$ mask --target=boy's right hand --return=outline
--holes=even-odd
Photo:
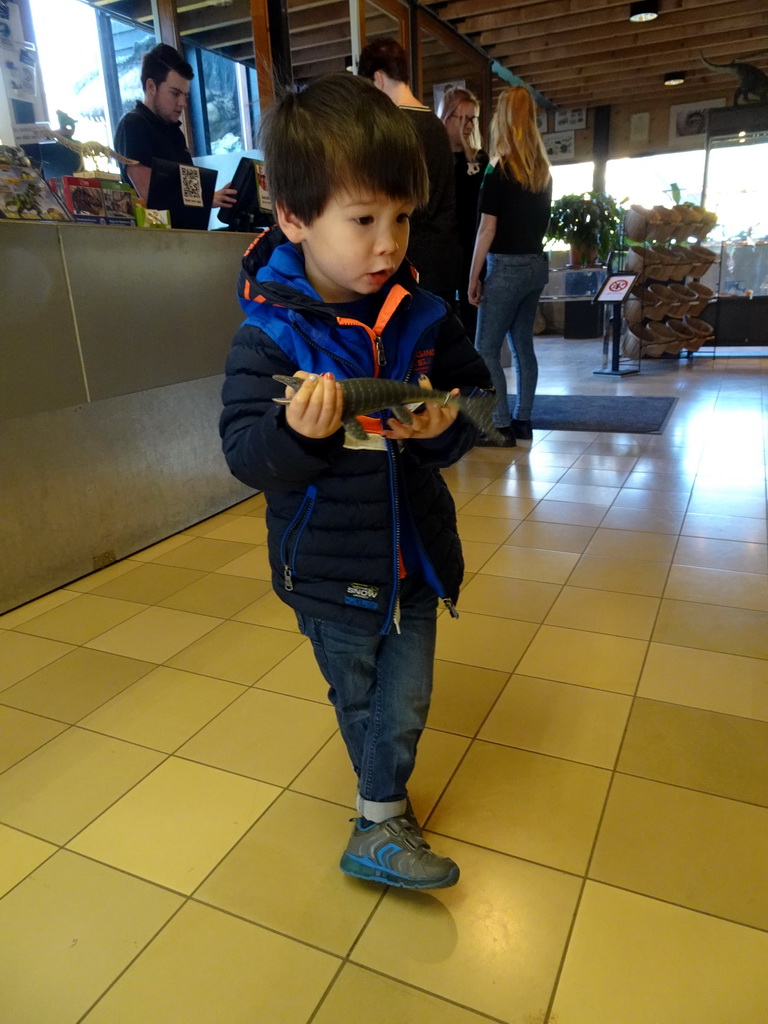
[[[304,381],[301,387],[296,393],[291,388],[286,388],[286,398],[290,398],[290,402],[286,407],[286,419],[290,427],[297,433],[306,437],[319,439],[331,436],[341,428],[344,400],[341,386],[330,373],[320,376],[302,371],[297,371],[292,375]]]

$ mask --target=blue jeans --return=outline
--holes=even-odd
[[[530,420],[538,376],[538,365],[534,349],[533,333],[538,301],[548,277],[548,261],[542,254],[506,255],[489,253],[487,257],[487,272],[479,311],[475,345],[489,369],[493,385],[499,397],[493,416],[494,424],[499,428],[510,424],[506,379],[501,360],[502,345],[507,335],[514,359],[517,384],[517,392],[514,419]]]
[[[399,634],[393,629],[386,635],[297,614],[300,631],[311,640],[318,665],[329,686],[329,698],[335,709],[339,727],[359,782],[358,808],[365,818],[378,822],[404,812],[406,804],[407,784],[413,770],[418,741],[425,726],[431,697],[436,633],[436,594],[420,580],[407,577],[401,584]]]

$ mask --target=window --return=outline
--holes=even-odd
[[[592,161],[571,164],[552,164],[551,169],[553,184],[552,198],[555,200],[565,195],[581,194],[592,190],[593,185],[594,165]]]
[[[688,151],[660,154],[652,156],[609,160],[606,167],[606,190],[620,200],[627,196],[630,204],[638,204],[648,208],[658,205],[670,207],[675,204],[674,192],[676,187],[680,189],[680,202],[691,202],[698,204],[701,194],[704,170],[704,150]]]

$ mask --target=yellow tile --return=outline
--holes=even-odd
[[[517,667],[518,674],[544,678],[627,694],[633,693],[641,670],[647,646],[645,642],[633,639],[551,626],[542,626]]]
[[[500,1020],[520,1022],[543,1020],[560,962],[577,897],[579,881],[561,873],[458,842],[442,839],[434,841],[437,851],[455,859],[463,872],[457,887],[425,893],[388,891],[351,956],[357,963]],[[388,1017],[387,1021],[422,1019]]]
[[[170,660],[170,666],[248,685],[254,682],[280,662],[305,641],[301,635],[239,622],[229,621],[221,624]]]
[[[507,673],[438,660],[435,665],[433,690],[428,722],[430,728],[470,736],[474,735],[507,681]]]
[[[29,636],[9,630],[0,633],[0,692],[61,657],[73,649],[72,645],[34,636]]]
[[[290,784],[291,790],[342,805],[351,809],[355,809],[355,795],[357,791],[357,781],[345,745],[337,731]],[[420,747],[418,762],[421,755]]]
[[[622,488],[614,503],[613,508],[624,507],[642,509],[657,509],[675,511],[684,511],[688,504],[690,491],[686,490],[668,492],[664,491],[646,490],[631,488]]]
[[[527,621],[542,622],[561,590],[560,585],[502,576],[493,576],[479,573],[462,589],[459,607],[461,613],[467,611],[481,614],[501,616]]]
[[[230,508],[229,512],[243,515],[259,515],[264,516],[266,509],[266,499],[263,493],[259,492],[248,498],[235,504]]]
[[[77,595],[77,598],[16,627],[19,632],[74,644],[82,644],[132,618],[147,607],[143,604],[101,597],[90,594]]]
[[[164,565],[153,562],[138,564],[129,572],[93,590],[92,593],[102,597],[116,598],[125,601],[136,601],[151,605],[159,602],[204,576],[201,571]]]
[[[503,543],[515,527],[519,524],[520,520],[516,519],[502,519],[484,516],[469,515],[462,512],[457,518],[458,530],[463,542],[470,541],[481,541],[499,544]]]
[[[9,707],[0,707],[0,772],[3,772],[67,729],[63,724]]]
[[[595,883],[588,883],[579,911],[553,1007],[551,1020],[579,1024],[618,1022],[622,1024],[680,1024],[684,1021],[698,1024],[758,1020],[768,1018],[768,986],[764,967],[768,957],[768,934],[647,898]]]
[[[330,705],[324,705],[262,690],[251,689],[238,699],[237,703],[223,712],[179,750],[181,756],[285,787],[311,759],[337,728],[335,716]]]
[[[618,765],[621,772],[768,807],[768,759],[764,756],[768,745],[768,723],[643,699],[635,699]]]
[[[225,511],[186,528],[183,532],[185,538],[192,536],[205,536],[222,526],[235,522],[242,517]]]
[[[554,450],[550,451],[546,450],[546,442],[538,442],[530,452],[519,460],[519,466],[526,465],[536,469],[544,467],[550,467],[565,470],[573,465],[578,456],[576,452],[569,453]]]
[[[677,538],[671,535],[603,528],[597,529],[585,552],[586,554],[609,557],[637,559],[669,564],[674,554]]]
[[[697,489],[692,496],[688,511],[693,514],[736,516],[759,519],[765,516],[765,501],[764,494],[759,497],[747,497],[740,493],[703,493]],[[751,469],[747,468],[746,473],[750,473]]]
[[[618,486],[608,486],[569,484],[559,482],[548,492],[547,499],[571,502],[581,502],[592,505],[600,505],[609,506],[617,496],[619,490]]]
[[[463,541],[462,546],[466,572],[471,573],[477,572],[486,564],[488,560],[498,549],[499,545],[491,542],[471,541]]]
[[[0,628],[13,629],[23,623],[72,600],[77,596],[76,592],[68,590],[57,590],[25,604],[13,610],[0,615]]]
[[[67,584],[67,591],[90,592],[106,583],[132,571],[139,563],[133,559],[138,557],[135,555],[130,558],[114,563],[103,569],[89,574]]]
[[[258,1023],[305,1024],[338,969],[339,959],[211,908],[189,902],[84,1020],[89,1024],[134,1024],[138,1021],[192,1024],[254,1024]]]
[[[197,899],[341,956],[348,952],[380,897],[383,887],[350,880],[339,869],[339,861],[351,830],[349,809],[295,793],[285,792],[265,813],[195,894]],[[312,843],[296,843],[296,823],[301,822],[301,830],[313,837]],[[323,892],[323,899],[317,899],[317,892]]]
[[[209,573],[194,583],[178,591],[160,602],[161,606],[224,618],[229,618],[266,594],[271,589],[268,583],[243,577],[228,576],[218,573]]]
[[[483,567],[483,572],[487,574],[534,580],[547,583],[564,583],[580,557],[573,553],[503,545]]]
[[[578,464],[583,460],[579,459],[576,464],[563,475],[561,482],[566,485],[577,485],[621,487],[628,475],[628,470],[589,467]]]
[[[681,565],[672,565],[664,594],[666,598],[751,609],[761,611],[768,611],[768,575],[754,573],[738,572]]]
[[[601,524],[603,528],[659,534],[672,534],[676,536],[680,531],[684,515],[682,511],[642,508],[642,509],[613,506],[607,513]]]
[[[163,662],[218,626],[222,620],[217,618],[152,606],[122,624],[104,633],[87,643],[88,647],[156,663]]]
[[[313,1020],[313,1024],[354,1024],[359,1018],[361,1006],[365,1006],[365,1024],[391,1024],[395,1021],[406,1022],[417,1021],[421,1024],[487,1024],[488,1018],[392,979],[354,965],[347,963]]]
[[[191,893],[280,793],[272,786],[178,758],[169,758],[71,841],[70,849],[184,893]]]
[[[467,612],[463,612],[458,620],[446,615],[440,616],[437,626],[437,639],[436,656],[443,660],[508,672],[512,672],[535,633],[537,628],[534,624]]]
[[[581,502],[555,501],[546,499],[539,502],[535,509],[528,516],[529,520],[536,521],[598,527],[606,513],[606,505],[592,505]]]
[[[132,554],[130,558],[140,562],[147,562],[151,561],[186,545],[189,541],[189,536],[182,532]]]
[[[753,659],[715,652],[651,643],[638,690],[640,696],[648,698],[746,718],[768,721],[768,662],[762,659]]]
[[[166,752],[172,752],[244,692],[244,688],[235,684],[166,667],[158,667],[84,719],[80,724],[85,728]]]
[[[661,597],[669,571],[669,565],[639,559],[615,558],[592,555],[583,555],[570,576],[568,582],[571,586],[651,597]]]
[[[688,536],[681,536],[674,557],[674,562],[678,564],[751,573],[768,573],[768,545]]]
[[[321,673],[316,661],[311,643],[306,640],[271,670],[259,678],[255,684],[257,688],[281,693],[325,704],[327,700],[328,685]]]
[[[232,617],[236,620],[297,633],[298,627],[295,612],[277,596],[268,583],[258,582],[259,586],[266,587],[262,595]],[[243,577],[229,577],[233,580],[239,580],[256,585],[257,581],[247,580]]]
[[[3,1019],[6,1024],[60,1024],[77,1021],[166,922],[182,902],[178,896],[117,871],[63,851],[48,860],[0,903],[0,942],[4,951],[0,964],[0,989],[3,993]]]
[[[753,519],[735,515],[730,516],[720,515],[708,515],[696,513],[689,513],[685,519],[680,533],[688,535],[715,538],[734,541],[749,542],[764,544],[768,541],[765,518]]]
[[[768,809],[618,774],[612,787],[590,871],[593,879],[768,931],[768,889],[765,885],[765,866],[768,862]]]
[[[631,697],[547,680],[515,675],[511,679],[480,730],[480,739],[607,768],[614,766],[631,704]]]
[[[2,897],[52,855],[58,847],[0,824],[0,897]]]
[[[430,819],[428,826],[436,832],[567,871],[580,873],[585,870],[608,787],[610,773],[598,768],[481,741],[474,741]]]
[[[622,471],[629,472],[635,465],[638,459],[634,456],[627,456],[603,454],[584,454],[578,458],[574,464],[574,469],[580,469],[585,468],[594,469]]]
[[[272,573],[269,561],[267,545],[260,545],[237,557],[220,567],[219,571],[225,575],[241,576],[255,579],[259,579],[272,583]]]
[[[475,497],[463,507],[462,511],[466,514],[510,519],[515,518],[522,519],[536,506],[536,500],[531,498],[509,497],[482,494]]]
[[[233,541],[255,545],[266,542],[267,536],[266,523],[264,519],[251,516],[239,516],[233,521],[220,525],[205,534],[210,539]]]
[[[552,482],[531,480],[527,478],[522,478],[516,475],[507,475],[492,482],[482,491],[485,494],[527,498],[537,500],[541,499],[551,490]]]
[[[659,643],[700,648],[749,657],[768,658],[768,612],[683,601],[662,600],[657,622],[653,632],[653,640]]]
[[[244,555],[252,549],[252,544],[223,540],[214,540],[207,537],[195,537],[157,557],[153,561],[163,564],[207,571],[214,571],[236,558]]]
[[[153,664],[84,648],[77,648],[3,692],[0,698],[2,702],[19,709],[46,716],[65,722],[74,723],[109,700],[152,669]]]
[[[660,601],[651,597],[566,586],[556,600],[545,620],[548,625],[598,632],[641,639],[650,639]]]
[[[152,770],[164,757],[159,753],[76,728],[71,728],[0,776],[0,818],[9,825],[62,845]]]
[[[510,545],[577,553],[583,552],[594,532],[593,527],[568,524],[560,524],[535,521],[523,521],[506,542]]]

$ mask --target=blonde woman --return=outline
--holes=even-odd
[[[534,101],[525,87],[511,86],[501,94],[491,125],[493,157],[482,180],[479,206],[480,218],[469,279],[468,300],[479,308],[475,345],[486,363],[500,399],[494,411],[494,422],[506,439],[505,447],[515,446],[516,438],[531,439],[531,413],[538,376],[538,366],[533,343],[533,330],[539,297],[548,277],[548,263],[542,247],[550,215],[552,184],[548,159],[536,125]],[[514,417],[510,417],[505,373],[500,359],[504,337],[508,338],[515,364],[517,387]],[[485,282],[480,280],[483,267],[487,266]]]
[[[470,337],[474,337],[477,320],[477,307],[470,303],[467,296],[467,289],[477,227],[478,201],[482,177],[489,160],[488,154],[483,151],[479,123],[479,103],[477,97],[467,89],[457,87],[446,90],[439,108],[439,116],[445,125],[454,158],[456,215],[459,237],[462,249],[462,271],[459,292],[461,318]]]

